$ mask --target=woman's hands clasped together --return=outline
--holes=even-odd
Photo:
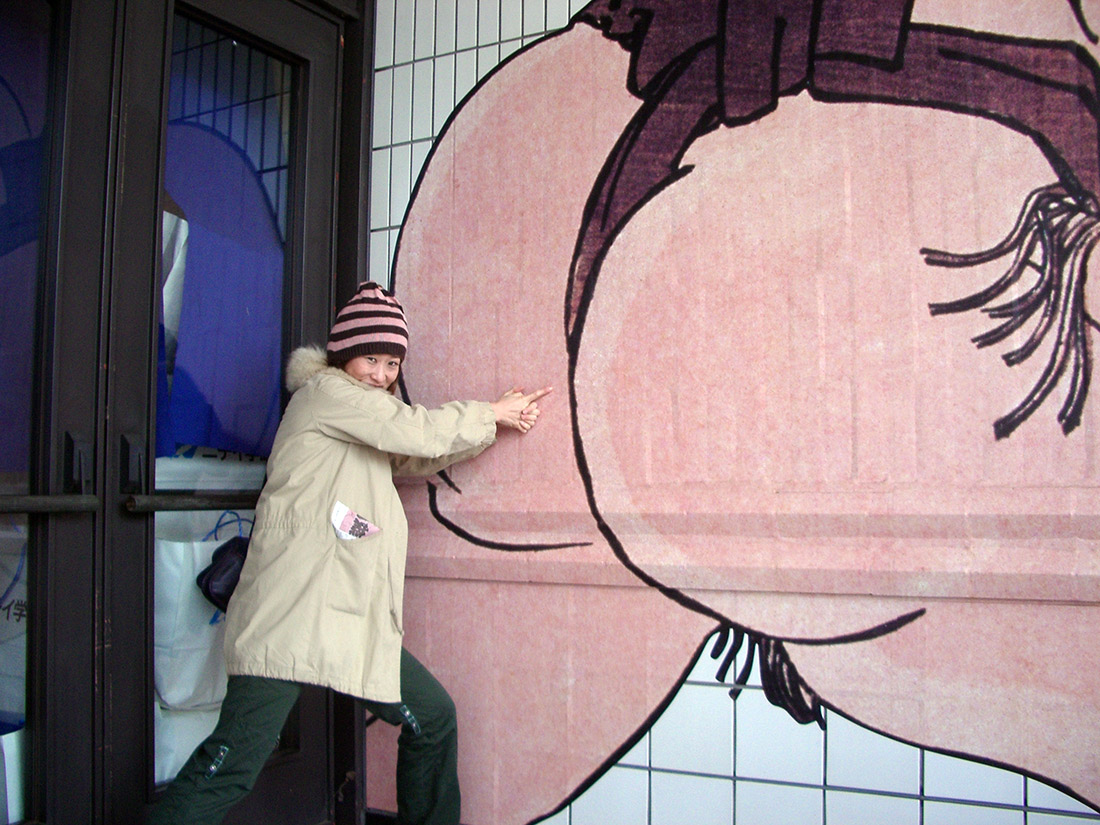
[[[491,403],[498,424],[517,430],[521,433],[527,433],[536,422],[540,412],[537,401],[552,391],[552,387],[548,386],[531,393],[525,393],[522,388],[514,387],[506,392],[495,402]]]

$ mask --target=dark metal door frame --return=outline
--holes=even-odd
[[[111,700],[106,746],[114,763],[128,767],[117,776],[108,776],[105,822],[136,822],[154,795],[152,784],[152,592],[149,574],[154,513],[134,514],[125,507],[131,493],[153,494],[153,410],[156,284],[163,164],[167,116],[168,58],[174,11],[168,4],[126,4],[136,36],[124,38],[122,120],[132,124],[121,136],[118,167],[127,171],[117,182],[109,331],[112,368],[108,378],[108,423],[105,435],[107,469],[104,601],[111,642],[106,645],[105,680]],[[335,245],[335,192],[342,21],[288,1],[259,0],[194,0],[177,10],[272,51],[295,68],[295,89],[292,101],[291,176],[285,252],[284,346],[312,339],[327,326],[332,295],[332,251]],[[320,822],[332,813],[330,723],[327,694],[320,690],[305,690],[296,710],[297,742],[281,750],[258,780],[255,792],[236,808],[229,822]],[[138,450],[139,479],[133,479],[122,444]],[[121,489],[117,482],[130,476],[130,486]]]
[[[37,555],[29,567],[28,594],[33,607],[28,640],[28,688],[29,778],[25,808],[28,820],[45,822],[92,822],[101,820],[101,795],[95,792],[104,774],[105,759],[92,734],[103,718],[100,694],[102,634],[96,595],[101,577],[102,519],[102,456],[97,453],[97,435],[104,427],[99,330],[102,276],[106,269],[104,232],[113,140],[108,124],[113,107],[112,57],[115,47],[116,16],[86,0],[55,4],[51,115],[47,133],[49,186],[40,249],[41,268],[40,305],[51,309],[51,315],[39,314],[33,436],[37,448],[31,474],[31,492],[37,501],[29,507],[29,536]],[[85,475],[75,487],[65,481],[74,474],[65,467],[66,436],[87,448]],[[71,495],[91,495],[90,511],[62,513],[56,510]]]
[[[43,308],[37,345],[43,367],[36,373],[35,442],[38,448],[29,495],[0,497],[0,511],[26,513],[37,555],[28,586],[35,609],[30,626],[28,719],[30,779],[26,804],[28,821],[51,823],[129,823],[139,821],[152,794],[151,581],[152,514],[129,511],[120,478],[136,481],[139,496],[156,494],[151,487],[155,327],[153,272],[157,272],[160,198],[173,2],[59,0],[56,13],[46,224],[41,237]],[[324,339],[335,302],[350,293],[365,267],[366,227],[356,217],[366,193],[370,94],[361,84],[369,69],[371,5],[365,0],[192,0],[182,11],[217,22],[286,56],[298,69],[295,193],[300,194],[288,226],[285,345]],[[350,707],[317,688],[304,700],[300,716],[301,748],[270,770],[234,821],[315,822],[332,815],[334,780],[343,776],[350,758],[361,768],[362,755],[331,747],[333,717],[347,720]],[[85,475],[75,480],[71,458],[76,443]],[[345,40],[351,45],[352,66],[342,64]],[[318,800],[316,781],[326,789]]]

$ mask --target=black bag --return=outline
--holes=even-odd
[[[224,613],[227,609],[230,598],[237,584],[247,553],[249,538],[245,536],[235,536],[217,548],[212,555],[210,564],[197,575],[196,582],[205,597],[216,607]]]

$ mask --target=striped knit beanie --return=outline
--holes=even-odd
[[[369,354],[387,354],[404,358],[408,345],[408,330],[402,306],[389,292],[372,281],[361,284],[352,299],[340,310],[328,338],[327,353],[329,363],[334,366],[341,366],[356,357]]]

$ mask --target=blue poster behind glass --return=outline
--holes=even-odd
[[[186,222],[187,236],[177,331],[170,328],[167,342],[163,327],[158,390],[157,455],[174,455],[180,445],[196,445],[260,456],[268,455],[279,419],[283,262],[282,243],[271,203],[252,162],[223,136],[202,126],[186,123],[169,125],[165,175],[165,188]]]
[[[29,463],[31,395],[35,307],[38,279],[38,241],[43,196],[42,139],[47,101],[47,62],[49,35],[49,8],[43,4],[3,4],[0,8],[0,296],[0,384],[4,389],[0,397],[0,470],[5,485],[25,490]]]

